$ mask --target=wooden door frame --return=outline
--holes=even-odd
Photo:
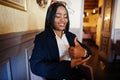
[[[107,4],[106,6],[107,0],[104,0],[103,13],[102,24],[101,33],[100,46],[99,51],[99,55],[100,59],[103,59],[101,60],[105,62],[105,63],[109,62],[109,59],[111,51],[110,52],[111,48],[111,37],[112,29],[112,25],[113,21],[112,23],[113,20],[114,15],[113,17],[113,15],[114,11],[113,13],[114,9],[114,5],[115,1],[113,0],[111,0],[111,4],[110,6],[108,2],[108,6]],[[107,22],[107,20],[105,22],[105,16],[106,18],[107,12],[106,10],[108,9],[112,9],[110,11],[110,13],[108,13],[110,15],[109,18],[110,16],[109,22]],[[106,23],[108,23],[108,25],[107,26],[108,28],[104,27],[106,26]],[[110,2],[110,0],[107,1]],[[111,8],[106,8],[109,7]],[[106,47],[107,46],[109,47]]]

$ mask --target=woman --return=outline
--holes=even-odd
[[[88,78],[90,77],[85,75],[87,74],[85,73],[81,64],[87,61],[90,57],[91,52],[86,46],[79,42],[78,41],[75,34],[69,32],[69,17],[68,12],[65,6],[66,5],[64,5],[60,3],[54,3],[50,5],[47,12],[45,26],[45,30],[36,36],[34,43],[35,44],[32,55],[30,60],[30,64],[32,72],[37,75],[40,76],[41,76],[48,80],[80,80],[83,78],[89,79]]]

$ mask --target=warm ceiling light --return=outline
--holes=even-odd
[[[86,16],[89,16],[89,13],[87,11]]]
[[[92,13],[94,13],[92,14],[96,13],[96,11],[94,8]]]
[[[40,7],[45,8],[48,2],[48,0],[36,0],[36,1],[39,5]]]

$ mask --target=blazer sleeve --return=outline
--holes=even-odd
[[[82,47],[87,51],[87,53],[86,57],[83,57],[83,59],[84,59],[90,56],[91,54],[92,56],[92,51],[89,49],[91,48],[89,48],[84,44],[79,42]]]
[[[68,40],[71,46],[75,46],[74,41],[74,40],[76,36],[76,35],[70,32],[67,34],[67,36]],[[92,53],[93,52],[89,49],[91,48],[89,48],[84,44],[79,41],[78,41],[81,46],[87,51],[87,56],[82,58],[84,59],[90,56],[88,55],[91,55]]]

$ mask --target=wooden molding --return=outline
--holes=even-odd
[[[39,31],[35,30],[37,31],[29,31],[21,32],[17,32],[5,34],[0,35],[0,46],[1,44],[0,48],[0,52],[4,50],[18,45],[28,41],[31,40],[33,40],[35,36]]]

